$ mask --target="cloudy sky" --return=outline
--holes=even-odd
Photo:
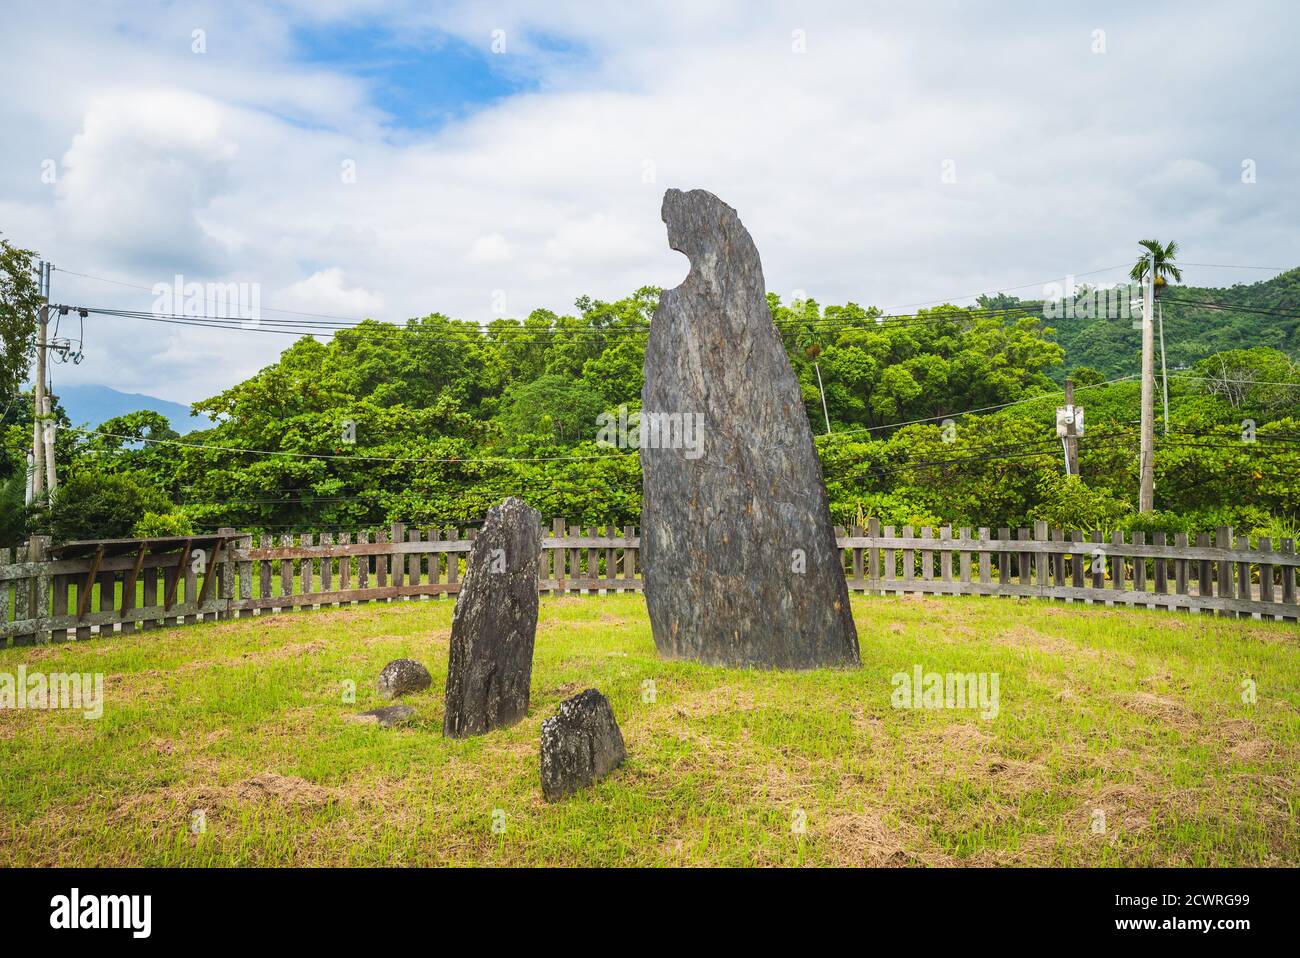
[[[1044,4],[686,3],[411,3],[362,0],[110,4],[19,1],[0,12],[0,232],[55,263],[54,301],[149,311],[157,282],[257,283],[264,317],[282,310],[397,321],[435,311],[480,322],[545,306],[563,312],[579,294],[614,299],[644,284],[676,285],[687,262],[667,247],[658,207],[666,187],[709,189],[737,208],[757,242],[773,292],[901,309],[1001,290],[1037,295],[1048,280],[1118,281],[1142,236],[1177,239],[1188,264],[1187,280],[1202,286],[1256,281],[1300,262],[1299,13],[1293,3],[1095,3],[1048,10]],[[96,383],[181,401],[202,399],[272,362],[289,338],[92,316],[86,323],[84,364],[55,368],[57,383]]]

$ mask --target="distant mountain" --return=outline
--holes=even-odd
[[[196,430],[209,428],[214,424],[205,416],[191,417],[189,406],[147,395],[126,393],[101,385],[60,385],[56,384],[54,393],[74,426],[88,425],[93,427],[115,417],[140,410],[151,410],[166,416],[178,433],[183,434]]]

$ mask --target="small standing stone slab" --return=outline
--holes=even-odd
[[[598,781],[623,762],[626,757],[625,744],[607,698],[596,689],[588,689],[562,703],[554,716],[545,720],[541,728],[541,779],[543,794],[547,801],[555,801]]]
[[[662,291],[646,344],[639,452],[643,469],[642,548],[644,591],[655,644],[661,656],[718,665],[797,669],[859,665],[859,652],[840,550],[835,539],[822,472],[801,390],[771,316],[758,250],[734,209],[709,192],[668,190],[661,207],[670,246],[690,258],[690,272],[680,286]]]
[[[539,513],[523,501],[513,496],[489,510],[484,525],[472,544],[467,573],[458,595],[453,618],[445,701],[444,736],[460,738],[480,734],[513,724],[526,715],[529,703],[533,652],[538,610],[538,564],[542,543]]]
[[[386,706],[348,717],[350,721],[362,724],[377,724],[387,729],[407,722],[415,715],[415,711],[412,707],[403,705]]]
[[[421,691],[430,687],[432,680],[430,673],[423,665],[413,659],[398,659],[388,663],[381,672],[377,681],[377,689],[381,697],[391,699],[406,694]]]

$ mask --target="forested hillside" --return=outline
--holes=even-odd
[[[1161,297],[1167,363],[1171,369],[1185,367],[1209,355],[1226,350],[1258,346],[1274,348],[1294,357],[1300,354],[1300,267],[1263,282],[1220,288],[1171,286]],[[1124,319],[1055,319],[1056,339],[1065,350],[1068,368],[1083,366],[1094,368],[1109,378],[1139,369],[1141,343],[1140,332]]]

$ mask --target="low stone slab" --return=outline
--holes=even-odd
[[[348,717],[349,721],[361,724],[377,724],[387,729],[409,721],[415,716],[415,709],[409,706],[401,705],[386,706]]]
[[[488,511],[483,527],[472,544],[467,574],[457,597],[452,624],[445,702],[444,736],[461,738],[512,725],[527,714],[538,609],[538,564],[542,545],[539,513],[522,500],[512,496]]]
[[[382,697],[391,699],[402,695],[420,691],[429,688],[432,682],[431,675],[423,665],[413,659],[398,659],[388,663],[380,673],[377,683],[378,692]]]
[[[626,757],[625,744],[607,698],[596,689],[588,689],[562,702],[556,714],[541,724],[541,779],[543,794],[547,801],[555,801],[598,781],[623,762]]]

